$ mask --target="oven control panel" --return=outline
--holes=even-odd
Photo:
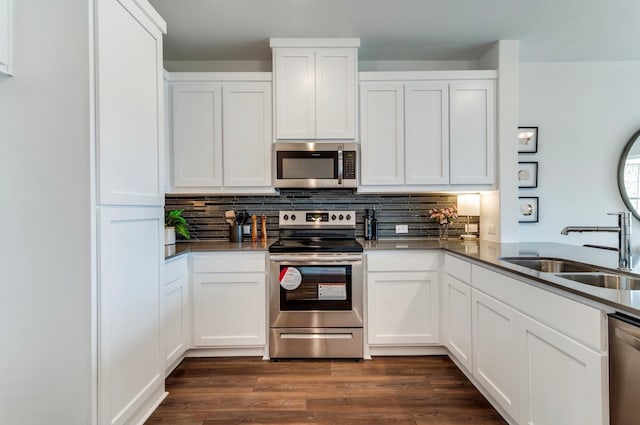
[[[280,227],[286,227],[290,226],[301,227],[310,227],[314,228],[323,227],[350,227],[355,228],[356,222],[356,215],[355,211],[332,211],[328,210],[322,211],[311,211],[298,210],[294,211],[279,211],[279,223]]]

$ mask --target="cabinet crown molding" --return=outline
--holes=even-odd
[[[321,48],[326,47],[330,48],[349,47],[356,48],[360,46],[360,38],[270,38],[269,40],[271,48],[286,47],[300,47]]]
[[[359,82],[366,81],[400,81],[405,82],[409,81],[460,80],[498,80],[498,70],[451,70],[449,71],[367,71],[358,73]]]

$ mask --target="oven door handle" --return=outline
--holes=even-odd
[[[290,256],[274,255],[270,255],[270,261],[275,262],[294,262],[298,263],[302,262],[325,263],[343,262],[347,262],[362,261],[362,255],[351,255],[329,256],[300,255]]]
[[[343,158],[343,149],[341,144],[338,150],[338,184],[341,185],[343,184],[343,171],[344,173],[343,163],[344,159]]]

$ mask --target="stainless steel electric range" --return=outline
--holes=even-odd
[[[279,211],[279,239],[270,246],[269,292],[270,304],[270,332],[269,349],[271,358],[363,358],[363,286],[362,245],[355,239],[356,217],[355,211]]]

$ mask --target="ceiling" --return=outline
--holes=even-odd
[[[268,39],[272,37],[357,37],[361,39],[359,60],[476,60],[497,40],[520,40],[520,58],[521,62],[552,61],[601,61],[640,60],[640,0],[318,0],[148,0],[168,23],[168,33],[165,38],[165,60],[269,60],[271,56]]]

